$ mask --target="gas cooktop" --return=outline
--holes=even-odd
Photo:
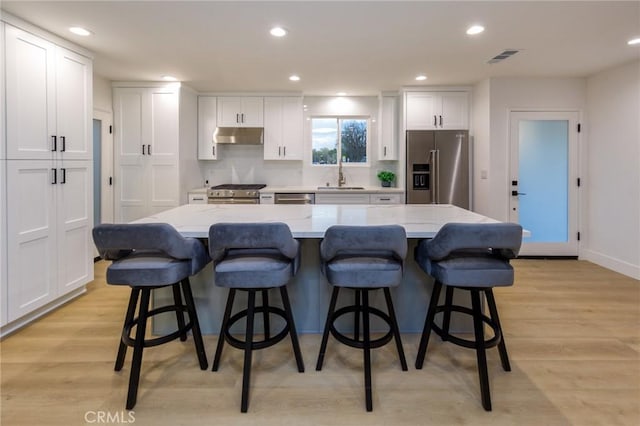
[[[223,184],[210,187],[213,190],[259,190],[267,186],[265,184]]]

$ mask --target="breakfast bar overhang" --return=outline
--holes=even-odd
[[[300,333],[320,333],[323,327],[330,296],[330,289],[320,270],[319,243],[328,227],[335,225],[379,225],[398,224],[405,228],[409,245],[409,254],[405,263],[404,278],[400,286],[391,290],[401,332],[421,333],[433,283],[420,269],[413,259],[413,249],[419,239],[432,238],[445,223],[451,222],[474,223],[497,223],[494,219],[451,205],[436,204],[410,205],[218,205],[208,204],[204,205],[190,204],[171,209],[136,221],[135,223],[169,223],[184,236],[207,239],[210,225],[217,223],[283,222],[289,226],[294,237],[302,242],[302,262],[298,274],[293,278],[288,287],[297,328]],[[210,264],[191,280],[202,332],[208,334],[217,334],[220,327],[226,299],[226,290],[214,284],[212,264]],[[160,315],[154,323],[154,332],[166,332],[174,327],[175,317]],[[471,322],[464,318],[452,318],[451,331],[472,331]],[[153,303],[170,302],[171,293],[158,291]],[[372,301],[373,306],[384,306],[384,297],[376,294]],[[374,321],[371,326],[373,331],[385,331],[385,326]],[[467,300],[454,300],[455,303],[467,305]],[[259,331],[263,325],[255,324]]]

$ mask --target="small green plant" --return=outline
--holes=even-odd
[[[389,182],[389,183],[394,181],[396,176],[394,172],[383,170],[378,173],[377,176],[382,182]]]

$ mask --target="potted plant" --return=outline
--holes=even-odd
[[[383,187],[390,187],[392,182],[395,180],[395,173],[391,171],[383,170],[378,173],[377,176],[380,179],[382,188]]]

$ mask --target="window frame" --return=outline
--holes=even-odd
[[[341,121],[346,120],[362,120],[366,121],[366,162],[352,162],[342,161],[342,167],[370,167],[371,163],[371,128],[372,121],[370,116],[364,115],[341,115],[329,114],[327,115],[314,115],[309,117],[311,122],[309,126],[309,132],[310,148],[308,152],[309,154],[309,162],[312,167],[338,167],[339,163],[339,159],[336,164],[317,164],[313,163],[313,119],[336,119],[338,123],[338,134],[337,155],[342,153],[341,132]]]

